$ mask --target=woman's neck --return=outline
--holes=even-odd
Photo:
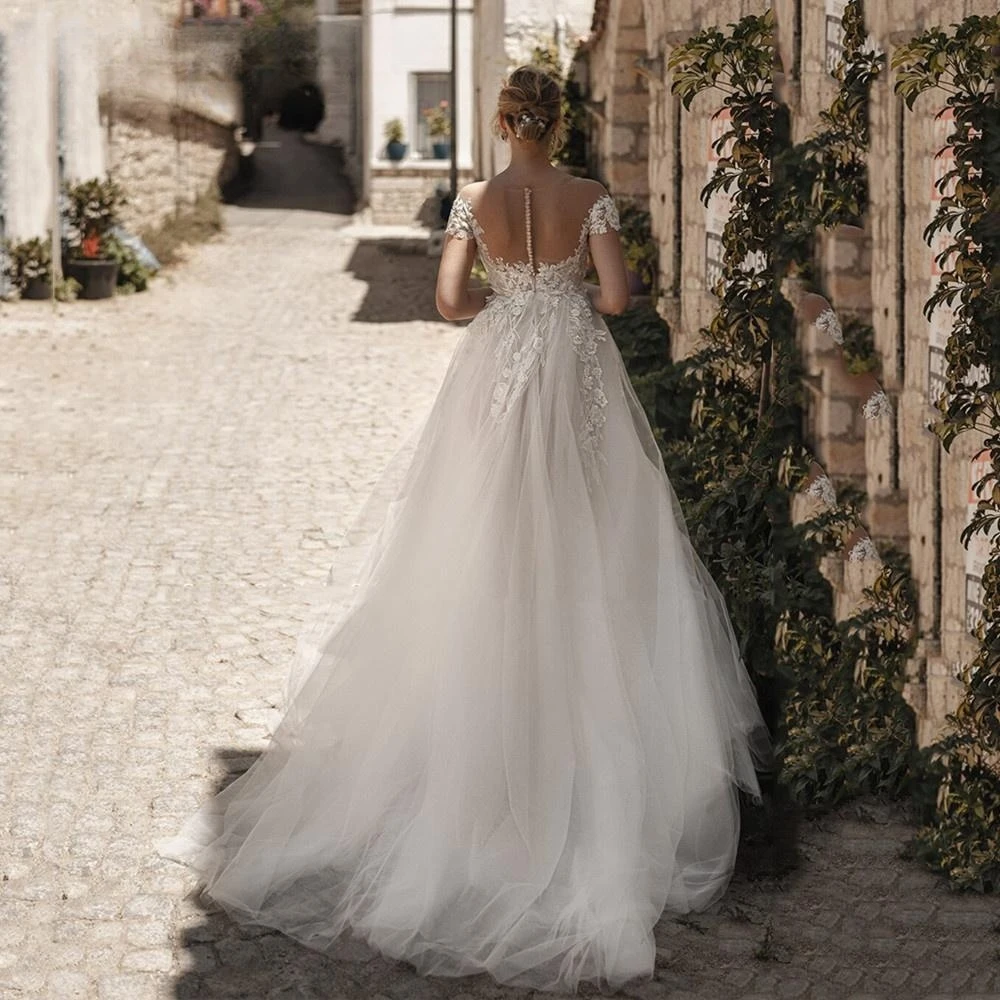
[[[532,143],[513,141],[511,145],[511,158],[510,163],[504,172],[513,179],[535,177],[549,172],[554,169],[550,162],[548,144],[537,142]]]

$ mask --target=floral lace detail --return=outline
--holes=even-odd
[[[500,374],[495,384],[491,404],[491,415],[496,419],[501,419],[508,413],[527,385],[535,368],[544,365],[544,340],[538,333],[529,338],[522,344],[513,328],[508,330],[502,338],[496,352],[497,361],[500,366]]]
[[[495,353],[497,369],[490,406],[491,417],[500,421],[511,412],[537,370],[545,365],[547,334],[554,328],[556,305],[568,305],[570,328],[559,333],[569,335],[580,365],[579,385],[583,416],[580,443],[589,477],[601,461],[601,438],[606,418],[604,410],[608,404],[597,346],[607,338],[607,330],[595,320],[591,305],[582,287],[587,265],[587,236],[620,230],[620,219],[613,199],[605,194],[595,201],[584,219],[575,251],[559,262],[539,262],[535,268],[529,261],[509,261],[491,255],[483,231],[467,199],[460,194],[453,204],[446,231],[459,238],[475,238],[493,292],[482,315],[491,315],[502,327]],[[530,303],[536,304],[527,317]]]
[[[583,322],[573,334],[572,343],[581,363],[581,390],[584,420],[580,443],[593,468],[599,463],[601,456],[600,443],[606,418],[604,410],[608,403],[604,389],[603,372],[598,356],[598,345],[606,339],[606,331],[590,322]]]
[[[604,194],[591,207],[587,216],[586,231],[591,234],[598,235],[606,233],[610,230],[620,231],[621,225],[618,210],[610,195]]]
[[[477,230],[478,224],[472,212],[469,202],[463,196],[458,196],[453,203],[445,229],[445,233],[460,239],[467,239],[478,238]]]

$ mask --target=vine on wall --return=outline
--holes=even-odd
[[[672,52],[673,88],[687,109],[703,90],[722,91],[732,126],[717,142],[718,170],[701,195],[705,201],[718,189],[728,192],[733,206],[722,235],[724,257],[719,312],[702,334],[705,346],[685,362],[694,393],[689,434],[666,442],[665,457],[689,518],[693,540],[724,590],[749,668],[765,694],[771,721],[781,738],[783,783],[804,807],[822,807],[866,791],[897,794],[908,784],[913,754],[913,718],[899,691],[911,641],[912,597],[903,560],[891,558],[851,619],[836,622],[830,586],[818,571],[822,557],[840,550],[858,527],[861,496],[850,489],[838,494],[812,458],[802,436],[802,385],[792,306],[779,291],[785,275],[811,258],[816,226],[858,221],[867,201],[867,179],[863,167],[865,132],[858,127],[878,55],[848,43],[838,99],[823,120],[824,129],[801,147],[791,146],[787,113],[772,90],[773,14],[742,19],[727,32],[710,27]],[[792,523],[791,495],[805,489],[821,500],[819,513],[800,524]]]
[[[961,434],[981,433],[988,456],[987,472],[974,486],[979,503],[961,538],[966,546],[978,534],[994,540],[983,576],[983,615],[976,632],[980,650],[968,670],[965,697],[949,721],[948,731],[933,747],[933,761],[940,783],[934,815],[918,836],[921,854],[934,866],[946,872],[957,886],[982,890],[1000,888],[1000,543],[1000,311],[1000,106],[996,84],[1000,66],[1000,15],[968,18],[949,31],[933,27],[897,50],[892,63],[897,73],[895,89],[911,110],[920,94],[935,88],[947,95],[941,111],[952,110],[955,124],[947,143],[955,150],[954,168],[936,182],[942,195],[938,212],[923,234],[929,245],[942,235],[948,242],[936,259],[942,270],[939,283],[924,307],[927,317],[945,304],[953,310],[954,323],[947,342],[945,391],[936,403],[940,414],[933,427],[947,450]]]

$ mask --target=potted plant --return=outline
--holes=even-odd
[[[13,285],[17,288],[21,298],[38,300],[51,298],[52,292],[52,272],[51,235],[47,241],[37,237],[22,241],[5,240],[3,247],[5,255],[4,272]]]
[[[74,184],[68,182],[64,188],[66,203],[65,213],[69,227],[68,252],[64,267],[64,273],[80,283],[80,298],[92,299],[107,298],[114,294],[120,264],[111,251],[110,234],[119,221],[119,213],[126,200],[120,187],[109,175],[104,179],[95,178]]]
[[[387,141],[386,150],[386,156],[391,161],[397,162],[403,159],[407,151],[407,146],[403,143],[404,131],[402,121],[398,118],[394,118],[385,123],[384,134]]]
[[[422,112],[425,119],[432,142],[433,155],[435,159],[444,159],[449,157],[451,152],[451,144],[450,139],[452,131],[450,107],[448,100],[442,100],[437,107],[426,109]]]

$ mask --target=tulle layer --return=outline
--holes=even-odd
[[[267,751],[251,769],[201,809],[162,851],[199,869],[209,895],[242,918],[275,927],[315,949],[328,949],[346,932],[426,973],[453,976],[486,971],[503,983],[572,992],[582,978],[618,984],[653,972],[653,927],[665,907],[678,913],[705,907],[722,894],[732,871],[740,824],[736,788],[758,793],[753,753],[767,753],[763,724],[718,591],[691,547],[648,426],[603,322],[564,298],[504,312],[489,308],[466,330],[347,612],[323,632],[295,676],[286,713]],[[581,330],[603,377],[599,454],[587,445],[593,392],[581,392]],[[508,386],[511,360],[502,356],[504,337],[511,347],[536,345],[536,358],[518,354],[527,378]]]

